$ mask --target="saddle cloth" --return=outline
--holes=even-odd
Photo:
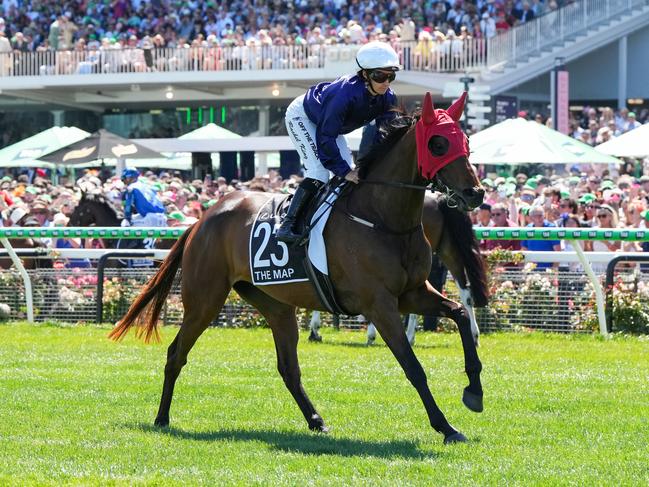
[[[276,232],[288,206],[289,199],[280,202],[272,197],[260,208],[255,218],[249,240],[250,260],[250,271],[255,285],[266,285],[305,281],[309,280],[304,268],[303,261],[307,255],[313,266],[323,274],[328,275],[328,270],[325,244],[323,234],[333,204],[342,189],[338,187],[325,198],[314,198],[314,208],[307,212],[306,221],[310,221],[310,230],[308,242],[308,251],[305,252],[305,246],[289,246],[277,240]]]

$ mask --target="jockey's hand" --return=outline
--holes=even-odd
[[[121,227],[127,227],[131,226],[131,222],[127,219],[123,219],[121,222]]]
[[[359,178],[358,169],[354,169],[350,171],[350,172],[346,174],[344,179],[348,181],[355,183],[353,184],[358,184],[359,182]]]

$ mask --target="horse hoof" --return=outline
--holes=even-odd
[[[474,412],[483,412],[483,396],[471,392],[465,388],[463,394],[462,401],[467,408]]]
[[[463,443],[468,442],[468,439],[463,434],[459,432],[455,432],[455,433],[449,435],[444,438],[444,443],[445,445],[457,443]]]
[[[313,333],[311,333],[308,338],[308,341],[313,342],[322,342],[322,337]]]
[[[375,340],[373,339],[368,339],[366,343],[366,346],[372,346],[374,344]]]
[[[309,429],[313,431],[325,434],[329,433],[329,428],[325,424],[323,419],[316,415],[311,418],[309,422]]]
[[[169,426],[169,419],[164,419],[156,418],[156,420],[154,422],[154,426],[158,428],[168,428]]]

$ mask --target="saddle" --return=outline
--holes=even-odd
[[[353,187],[343,178],[334,177],[325,185],[321,188],[298,218],[294,228],[301,236],[295,246],[305,250],[310,238],[311,230],[323,215],[314,220],[314,216],[322,205],[332,205],[327,200],[334,192],[340,188],[338,198]],[[303,260],[303,266],[310,281],[313,285],[322,304],[331,313],[337,315],[350,315],[339,303],[329,275],[322,272],[314,266],[306,251]],[[291,198],[287,198],[283,203],[280,214],[283,219]]]
[[[349,187],[348,181],[342,178],[337,177],[333,177],[329,182],[322,186],[298,217],[294,228],[302,237],[296,242],[295,246],[304,246],[308,243],[310,235],[310,231],[315,222],[312,223],[313,216],[323,204],[330,204],[326,202],[327,198],[339,188],[342,188],[339,197],[347,191]],[[281,207],[280,216],[282,222],[291,202],[292,195],[285,199]]]

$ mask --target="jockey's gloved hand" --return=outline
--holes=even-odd
[[[359,178],[358,169],[356,168],[349,172],[345,175],[345,179],[356,184],[360,183],[359,182]]]
[[[131,222],[127,219],[123,219],[121,222],[121,227],[127,227],[131,226]]]

